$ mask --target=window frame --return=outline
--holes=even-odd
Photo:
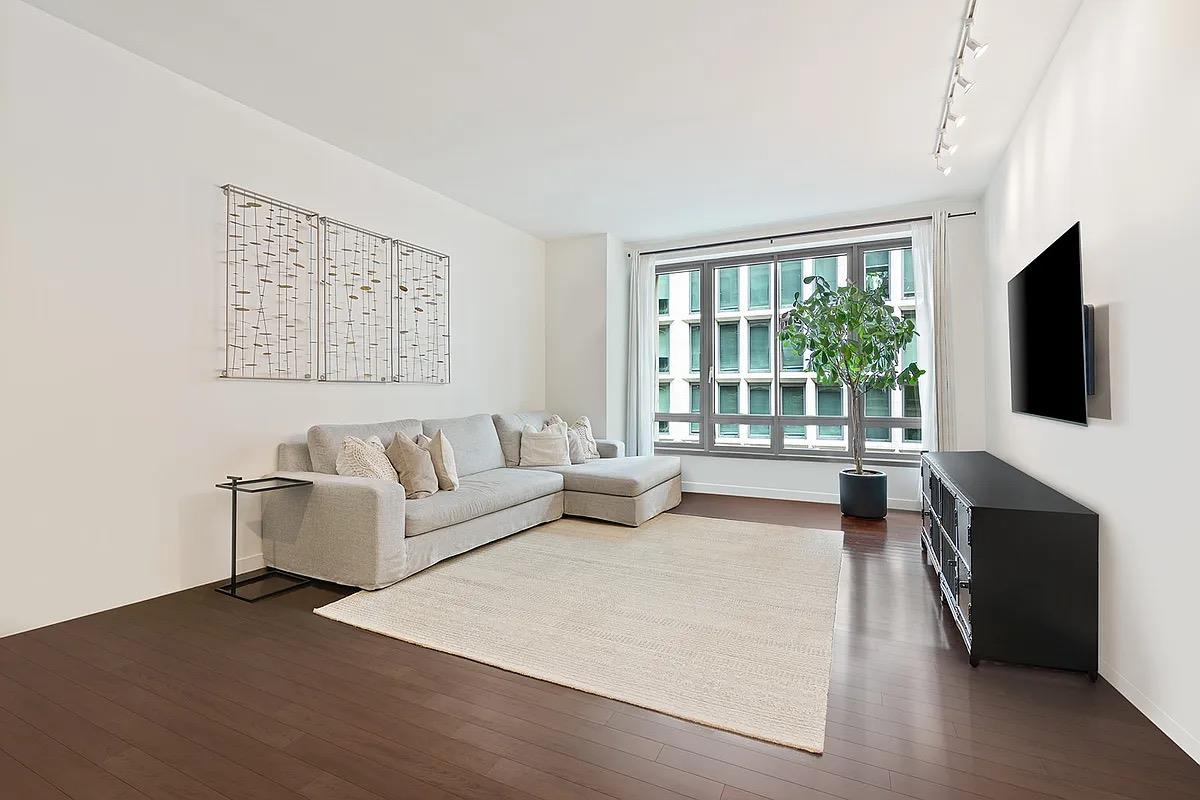
[[[730,382],[731,373],[720,372],[716,349],[720,322],[733,322],[731,310],[719,311],[716,293],[718,269],[770,263],[769,284],[774,309],[785,310],[780,303],[780,262],[834,256],[845,256],[848,283],[865,286],[865,255],[868,251],[903,249],[913,246],[909,237],[894,238],[788,249],[776,252],[694,259],[656,266],[656,277],[679,272],[698,271],[700,288],[700,370],[697,382],[700,387],[700,413],[655,413],[655,421],[699,423],[698,442],[655,442],[657,452],[784,460],[845,462],[851,460],[848,444],[859,427],[899,429],[903,441],[903,428],[921,428],[920,418],[896,417],[873,417],[856,420],[848,416],[782,415],[782,386],[789,383],[808,384],[809,372],[783,369],[782,351],[778,342],[778,316],[768,309],[771,370],[757,373],[746,379],[752,382],[769,382],[773,415],[717,414],[717,385]],[[784,448],[784,426],[845,426],[845,448]],[[718,425],[770,425],[770,444],[766,447],[723,444],[717,434]],[[867,450],[864,461],[876,465],[911,465],[920,460],[920,452],[883,452]],[[741,293],[743,281],[738,279],[740,318],[755,319],[765,310],[746,310]],[[698,313],[690,312],[687,318],[694,325]],[[741,324],[739,320],[739,353],[741,348]]]

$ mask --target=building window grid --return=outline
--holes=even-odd
[[[767,295],[784,312],[790,305],[797,283],[803,298],[812,293],[812,287],[802,283],[803,277],[817,273],[842,285],[850,280],[865,286],[869,280],[887,281],[889,301],[905,318],[915,314],[915,297],[911,290],[911,249],[907,240],[853,245],[837,250],[778,254],[765,263],[761,257],[729,261],[692,263],[682,270],[674,266],[657,277],[680,276],[684,282],[678,289],[686,292],[688,316],[694,319],[698,311],[703,269],[711,272],[713,342],[711,358],[714,376],[710,414],[758,415],[764,398],[779,414],[793,416],[798,402],[804,404],[804,416],[833,415],[834,401],[796,359],[777,345],[772,304],[762,307],[763,279],[767,282]],[[715,423],[708,437],[701,436],[702,423],[694,421],[659,423],[659,446],[683,445],[706,450],[763,450],[764,439],[772,452],[796,455],[846,452],[848,440],[846,425],[783,425],[772,416],[770,423]],[[873,426],[865,419],[868,452],[891,457],[920,451],[920,427]],[[905,418],[920,407],[914,386],[867,397],[866,417],[882,414],[884,408]],[[697,352],[702,346],[701,324],[687,321],[688,370],[695,376],[701,363]],[[686,413],[699,414],[703,381],[684,379],[680,401],[686,400]],[[845,392],[837,394],[838,417],[845,415]],[[768,343],[768,368],[762,368],[761,342]],[[912,346],[901,354],[902,367],[916,350]],[[675,285],[670,284],[667,303],[669,309]],[[722,397],[721,386],[733,386]]]

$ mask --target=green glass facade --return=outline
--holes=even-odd
[[[719,323],[718,328],[719,350],[718,367],[721,372],[737,372],[739,368],[739,323],[735,322]]]
[[[716,271],[718,288],[718,309],[722,311],[737,311],[740,307],[739,284],[740,268],[736,267],[720,269]]]
[[[817,385],[817,416],[844,416],[843,394],[840,386],[832,385]],[[842,439],[844,426],[839,425],[818,426],[817,435],[819,439]]]
[[[748,328],[749,343],[748,341],[749,372],[769,372],[771,368],[770,358],[771,342],[770,322],[766,320],[749,321]]]
[[[748,400],[748,413],[754,415],[762,415],[766,416],[771,414],[770,399],[770,384],[762,383],[763,384],[753,383],[748,386],[749,395]],[[749,425],[749,436],[753,438],[770,438],[771,426],[767,425]]]
[[[800,383],[792,384],[788,383],[780,385],[781,395],[781,413],[786,416],[806,416],[805,400],[806,394],[806,383]],[[784,425],[784,436],[792,438],[807,438],[807,428],[803,425]]]
[[[670,344],[669,325],[662,325],[659,327],[658,340],[658,371],[661,373],[669,373],[670,369]]]
[[[735,383],[718,384],[718,414],[738,414],[739,385]],[[718,426],[718,434],[723,437],[736,437],[738,433],[738,424],[723,424]]]
[[[748,308],[752,310],[768,309],[771,305],[770,288],[770,264],[756,264],[748,267],[749,300]]]

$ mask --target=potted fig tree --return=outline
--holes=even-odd
[[[806,367],[822,384],[840,384],[846,388],[851,419],[860,419],[866,395],[870,390],[889,390],[915,384],[924,371],[913,362],[899,368],[898,353],[917,336],[913,320],[899,317],[888,303],[884,286],[867,289],[852,285],[831,287],[822,276],[808,276],[803,283],[813,285],[813,291],[806,300],[797,292],[791,309],[781,319],[779,338],[783,344],[806,363]],[[841,512],[846,515],[881,519],[887,513],[887,475],[879,470],[864,469],[865,431],[861,424],[850,426],[850,451],[854,465],[841,471],[839,478]]]

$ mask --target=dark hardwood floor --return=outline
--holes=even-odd
[[[347,593],[338,587],[308,587],[250,606],[202,587],[0,640],[0,798],[130,798],[372,800],[379,798],[630,798],[887,800],[891,798],[1061,798],[1072,800],[1200,798],[1200,768],[1106,683],[1091,684],[1081,675],[986,664],[973,671],[921,559],[916,513],[892,512],[884,523],[845,523],[832,506],[687,494],[677,513],[845,530],[825,754],[820,757],[756,741],[385,638],[318,617],[310,610]]]

